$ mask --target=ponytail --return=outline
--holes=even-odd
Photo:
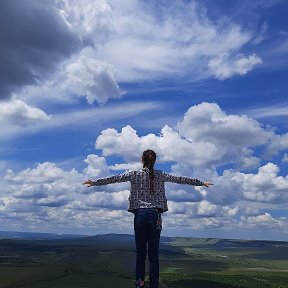
[[[153,150],[147,149],[149,150],[145,150],[142,155],[143,168],[147,167],[149,169],[150,187],[150,193],[154,193],[154,187],[153,183],[154,179],[154,166],[156,159],[156,154]]]

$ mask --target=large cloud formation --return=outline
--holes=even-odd
[[[38,0],[26,0],[19,2],[12,0],[1,2],[0,6],[3,16],[1,21],[0,35],[2,42],[0,53],[1,69],[0,98],[4,99],[9,97],[15,92],[26,86],[17,96],[23,100],[27,99],[31,102],[44,100],[69,102],[71,96],[85,97],[89,103],[97,102],[104,103],[110,98],[120,98],[123,94],[116,81],[128,82],[182,78],[192,81],[212,77],[222,80],[238,75],[244,75],[263,61],[256,54],[246,55],[242,48],[256,37],[253,31],[245,30],[230,19],[219,15],[217,19],[213,19],[208,15],[204,5],[195,1],[188,2],[180,1],[176,3],[171,0],[167,6],[160,3],[153,4],[134,0],[130,1],[97,0],[92,2],[88,0],[71,1],[59,0],[48,4]],[[84,81],[79,80],[80,74]]]
[[[239,163],[239,154],[244,148],[252,150],[249,155],[244,154],[243,158],[252,157],[255,147],[269,145],[270,140],[277,141],[279,135],[247,116],[227,115],[216,103],[203,103],[189,108],[181,121],[174,127],[164,126],[160,135],[150,134],[139,137],[136,130],[129,126],[124,127],[120,133],[111,128],[103,130],[96,140],[96,148],[102,150],[104,157],[92,154],[85,159],[86,167],[81,171],[72,170],[68,171],[63,170],[54,163],[46,162],[18,172],[8,169],[1,184],[0,214],[13,223],[18,219],[31,224],[31,228],[40,224],[49,229],[50,222],[58,227],[63,227],[63,216],[66,220],[66,227],[81,229],[109,229],[120,231],[131,229],[131,220],[126,210],[128,205],[129,183],[121,183],[87,189],[81,185],[82,180],[99,178],[125,170],[140,168],[140,155],[144,149],[151,148],[157,152],[159,164],[170,163],[170,173],[203,179],[212,181],[215,185],[209,188],[167,183],[166,191],[169,202],[169,210],[165,219],[166,230],[172,233],[175,228],[182,231],[210,229],[221,231],[270,231],[271,229],[280,235],[287,226],[287,218],[271,216],[274,210],[281,214],[286,209],[287,203],[288,176],[281,175],[279,166],[271,162],[263,163],[259,161],[255,162],[251,171],[251,165],[240,171],[236,169],[214,169],[228,163]],[[117,163],[109,166],[106,157],[118,155],[124,159],[124,163]],[[206,151],[199,149],[203,144]],[[192,119],[197,125],[190,125]]]

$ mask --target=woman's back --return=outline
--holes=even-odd
[[[129,198],[129,206],[128,211],[133,213],[134,209],[142,208],[157,207],[163,212],[168,210],[167,204],[167,200],[165,194],[165,188],[163,179],[162,174],[163,175],[162,171],[153,169],[153,190],[151,193],[150,184],[150,172],[148,168],[142,168],[136,171],[131,172],[131,176],[130,180],[131,184],[131,192]]]

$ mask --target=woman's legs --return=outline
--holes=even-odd
[[[158,288],[159,284],[159,247],[160,235],[162,227],[161,218],[161,214],[153,209],[148,209],[140,209],[135,212],[134,225],[135,238],[136,250],[136,287],[144,287],[145,266],[145,262],[147,250],[147,242],[148,244],[148,252],[150,268],[149,276],[150,280],[150,288]]]
[[[145,214],[137,210],[136,212],[135,210],[134,227],[135,240],[136,248],[136,288],[140,287],[144,287],[145,266],[145,262],[147,251],[147,226]]]

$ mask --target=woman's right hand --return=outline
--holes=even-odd
[[[95,185],[95,182],[91,180],[88,180],[86,181],[81,184],[86,185],[87,185],[87,189],[88,188]]]

